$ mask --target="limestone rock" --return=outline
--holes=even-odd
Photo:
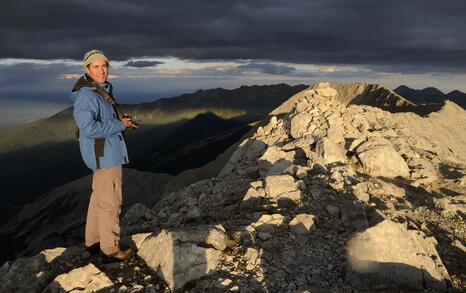
[[[331,124],[327,131],[327,138],[336,143],[342,143],[344,140],[344,128],[342,124],[340,123],[338,124]]]
[[[290,229],[293,233],[298,234],[304,234],[309,232],[314,226],[316,219],[317,218],[313,215],[307,214],[298,214],[289,224]]]
[[[258,250],[254,248],[250,247],[249,247],[243,257],[244,261],[245,260],[247,264],[246,270],[251,270],[255,267],[260,264],[260,257],[262,253],[262,249]]]
[[[358,146],[364,142],[364,140],[360,138],[349,138],[350,142],[348,146],[348,151],[353,152]]]
[[[298,205],[302,198],[302,196],[301,191],[297,190],[289,192],[287,192],[283,193],[278,196],[277,201],[280,207],[293,207],[296,205]]]
[[[0,292],[41,292],[55,276],[52,270],[51,262],[58,257],[62,255],[66,248],[54,248],[56,249],[46,250],[35,256],[27,258],[20,258],[11,263],[5,263],[0,269]]]
[[[418,158],[410,158],[407,163],[411,170],[411,178],[416,179],[419,183],[428,184],[434,182],[438,179],[438,173],[435,167],[431,163],[424,159]]]
[[[276,175],[272,176],[267,176],[265,179],[265,190],[267,195],[272,198],[276,198],[281,194],[288,192],[295,191],[297,190],[297,184],[292,176],[288,175]]]
[[[409,169],[403,158],[397,153],[388,140],[380,137],[372,137],[357,147],[356,152],[358,158],[361,162],[366,173],[372,176],[381,176],[391,178],[399,176],[404,177],[409,177]]]
[[[271,232],[275,229],[273,228],[280,226],[284,224],[284,216],[280,214],[274,214],[270,215],[268,214],[264,214],[266,215],[262,215],[258,221],[250,225],[252,227],[259,232]]]
[[[248,139],[244,141],[243,142],[240,146],[234,153],[230,159],[230,162],[234,164],[242,160],[243,158],[249,161],[253,160],[261,155],[265,150],[267,146],[265,143],[260,140],[254,139]]]
[[[258,161],[258,167],[262,174],[271,174],[269,173],[279,174],[292,165],[293,160],[294,156],[294,151],[286,152],[282,151],[279,147],[271,146],[265,151]]]
[[[367,202],[369,199],[370,195],[381,197],[379,196],[390,196],[399,198],[403,198],[406,194],[406,190],[393,184],[376,178],[371,178],[370,180],[362,182],[352,186],[352,190],[354,195],[359,199]]]
[[[86,267],[77,268],[73,270],[68,273],[57,276],[52,283],[51,282],[43,292],[46,293],[61,293],[72,292],[77,291],[85,293],[89,292],[110,292],[110,290],[114,285],[112,281],[101,271],[92,264],[85,266]]]
[[[452,216],[456,214],[462,214],[463,217],[466,217],[466,195],[460,195],[450,198],[445,197],[438,199],[434,199],[434,203],[436,208],[438,208],[442,210],[442,215],[447,216]]]
[[[293,170],[293,163],[289,160],[285,159],[281,159],[277,161],[272,165],[271,165],[269,169],[263,168],[261,170],[261,174],[264,174],[268,176],[275,175],[279,175],[288,174],[292,175],[294,173]],[[264,173],[264,170],[268,170],[266,171]]]
[[[308,171],[309,173],[310,169],[309,167],[297,166],[295,169],[295,174],[296,178],[301,179],[303,179],[308,176]]]
[[[247,192],[243,199],[240,206],[242,209],[251,208],[256,206],[260,204],[262,198],[262,194],[256,189],[254,187],[250,187]]]
[[[340,208],[336,206],[332,205],[327,205],[326,208],[329,214],[333,216],[334,217],[338,217],[340,212]]]
[[[346,162],[346,157],[344,148],[340,145],[332,141],[328,138],[323,138],[317,142],[316,147],[316,151],[318,155],[322,158],[325,164],[328,164],[340,162]]]
[[[220,259],[221,251],[226,248],[226,237],[224,228],[220,225],[215,226],[198,226],[194,228],[184,228],[168,230],[162,230],[159,234],[152,237],[148,237],[141,245],[137,254],[163,278],[172,289],[177,289],[181,288],[188,282],[212,274],[219,263]]]
[[[323,87],[319,88],[317,88],[316,91],[317,94],[323,97],[334,97],[337,95],[337,91],[334,89],[328,86],[328,83],[326,87],[324,82],[318,85]]]
[[[415,290],[432,289],[445,292],[449,276],[438,255],[432,242],[420,231],[408,230],[402,225],[389,220],[385,220],[377,225],[361,233],[355,234],[347,244],[347,255],[349,262],[347,277],[352,284],[361,289],[406,289]]]
[[[138,234],[135,234],[131,236],[131,238],[137,248],[141,247],[142,243],[153,233],[142,233]]]
[[[264,161],[271,165],[281,159],[286,159],[292,161],[294,156],[294,152],[286,152],[282,151],[279,147],[273,146],[272,146],[267,148],[267,149],[259,159],[259,162]]]
[[[200,218],[202,216],[202,212],[200,208],[196,206],[195,207],[191,207],[189,208],[187,213],[186,216],[188,220],[194,220]]]
[[[306,134],[308,134],[308,129],[312,120],[312,116],[308,113],[304,112],[305,113],[300,113],[295,116],[291,118],[290,127],[290,132],[292,137],[296,139],[301,137]]]

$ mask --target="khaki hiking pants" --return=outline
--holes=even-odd
[[[92,192],[89,205],[85,230],[85,245],[90,246],[96,243],[100,242],[100,247],[103,252],[108,255],[118,252],[119,248],[120,230],[119,219],[122,200],[122,166],[120,165],[115,167],[98,169],[93,173]]]

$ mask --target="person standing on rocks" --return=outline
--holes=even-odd
[[[112,94],[112,86],[107,80],[109,73],[109,60],[101,50],[91,50],[84,55],[83,65],[85,73],[75,84],[71,95],[74,105],[73,115],[78,127],[78,132],[81,155],[87,167],[93,170],[92,192],[88,209],[85,231],[85,247],[92,255],[100,251],[103,262],[122,261],[130,258],[133,253],[130,249],[122,250],[119,245],[120,237],[120,228],[119,221],[122,199],[122,165],[129,163],[125,140],[122,131],[132,126],[132,118],[119,118]]]

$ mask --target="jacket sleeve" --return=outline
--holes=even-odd
[[[97,100],[93,97],[88,96],[84,93],[80,93],[76,98],[74,105],[73,115],[80,131],[80,136],[91,138],[103,138],[115,135],[125,129],[124,123],[118,119],[106,119],[98,122],[99,106]]]

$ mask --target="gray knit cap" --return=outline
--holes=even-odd
[[[108,64],[109,60],[108,59],[101,50],[94,49],[89,51],[84,55],[83,63],[83,67],[85,68],[94,61],[103,60],[107,61]]]

